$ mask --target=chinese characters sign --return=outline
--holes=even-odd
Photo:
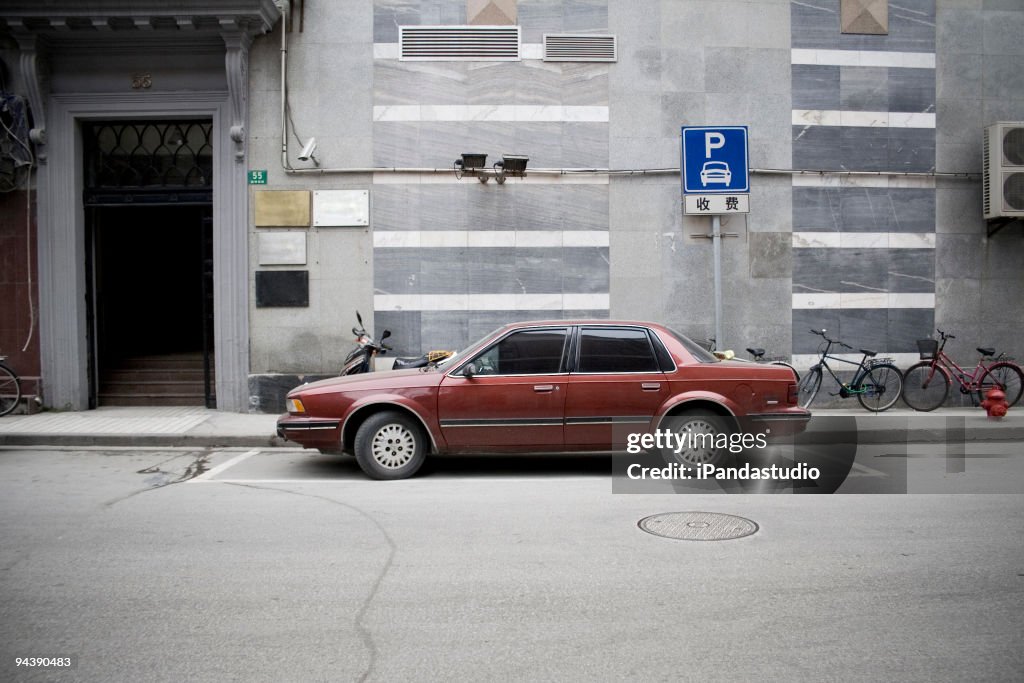
[[[681,168],[685,213],[714,215],[732,213],[749,213],[749,188],[747,128],[743,126],[723,126],[719,127],[682,127]]]

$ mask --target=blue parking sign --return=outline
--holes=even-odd
[[[684,193],[710,194],[715,193],[749,193],[747,126],[725,126],[721,127],[682,127],[682,169]]]

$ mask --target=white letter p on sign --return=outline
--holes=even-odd
[[[705,132],[705,142],[706,158],[710,159],[712,150],[722,148],[725,143],[725,138],[721,133],[715,132]]]

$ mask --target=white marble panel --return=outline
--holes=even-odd
[[[516,231],[516,247],[561,247],[563,239],[561,231]]]
[[[934,249],[936,246],[936,238],[934,233],[889,233],[889,244],[890,248],[920,249]]]
[[[934,293],[888,293],[887,308],[935,308],[935,297]]]
[[[824,232],[809,231],[805,232],[793,232],[792,248],[837,248],[841,246],[841,233],[835,232]]]
[[[559,105],[516,105],[494,104],[451,105],[429,104],[416,105],[374,105],[373,110],[373,120],[379,122],[451,121],[455,122],[472,121],[507,122],[580,122],[607,123],[609,119],[609,107],[593,105],[567,106]]]
[[[498,230],[488,230],[486,231],[473,231],[468,234],[467,243],[467,247],[514,247],[516,243],[516,232],[511,230],[504,231]]]
[[[905,52],[858,50],[799,49],[792,49],[791,54],[791,64],[846,66],[884,67],[907,68],[935,68],[936,58],[934,53],[922,52]]]
[[[793,309],[836,309],[840,308],[841,294],[837,293],[793,293]]]
[[[374,298],[375,311],[493,311],[516,310],[607,310],[611,301],[608,293],[581,293],[577,294],[547,293],[538,293],[520,294],[482,294],[398,295],[376,294]]]
[[[840,247],[860,249],[869,248],[888,248],[889,244],[889,238],[888,233],[876,232],[848,232],[846,233],[839,233],[840,237]]]
[[[889,294],[884,292],[845,292],[840,294],[840,303],[839,308],[848,309],[883,309],[889,307]]]

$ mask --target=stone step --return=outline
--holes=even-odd
[[[160,381],[137,382],[133,381],[106,381],[101,384],[100,391],[101,396],[106,394],[139,395],[149,394],[153,395],[176,394],[203,394],[204,386],[202,381],[179,381],[164,380]]]
[[[205,406],[205,398],[202,393],[168,394],[155,395],[151,394],[109,394],[99,393],[99,404],[103,406]]]

